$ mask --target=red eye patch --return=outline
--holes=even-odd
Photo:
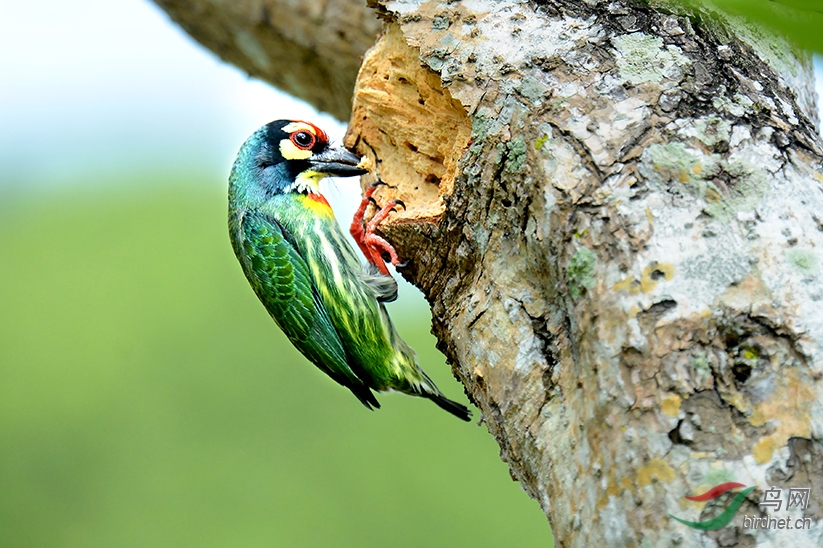
[[[314,135],[307,131],[297,131],[289,135],[290,139],[294,145],[300,149],[305,150],[310,150],[316,144],[316,139]]]

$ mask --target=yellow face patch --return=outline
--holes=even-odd
[[[311,150],[304,150],[299,148],[289,139],[284,139],[280,141],[279,147],[280,153],[285,160],[304,160],[310,158],[313,154]]]
[[[291,136],[299,132],[305,132],[311,134],[314,138],[316,142],[328,143],[328,137],[323,131],[312,124],[300,121],[293,121],[283,127],[282,130]],[[281,140],[279,144],[279,149],[282,157],[287,160],[304,160],[309,158],[312,154],[311,150],[307,150],[298,146],[290,138]]]

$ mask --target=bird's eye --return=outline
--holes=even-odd
[[[314,146],[315,142],[315,137],[311,133],[304,131],[299,131],[294,133],[290,137],[291,141],[299,148],[305,150],[309,150]]]

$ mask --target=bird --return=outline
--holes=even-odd
[[[446,398],[419,365],[415,353],[396,331],[384,304],[397,298],[397,285],[382,262],[382,251],[397,265],[397,255],[387,242],[373,233],[376,219],[364,224],[361,219],[374,189],[367,192],[352,226],[358,245],[367,257],[363,263],[347,240],[329,204],[319,189],[319,182],[327,176],[348,177],[366,174],[359,157],[342,147],[331,147],[327,134],[312,123],[296,120],[275,120],[258,129],[242,145],[229,175],[228,222],[231,245],[246,277],[261,303],[292,344],[312,363],[338,383],[349,389],[368,410],[381,407],[374,392],[396,391],[428,399],[462,420],[469,421],[472,414],[466,406]],[[391,200],[376,218],[378,222],[402,202]]]

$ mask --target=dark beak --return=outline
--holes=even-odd
[[[310,166],[313,171],[341,177],[362,175],[368,172],[367,170],[357,167],[360,162],[360,158],[352,153],[342,148],[329,148],[321,153],[312,155],[309,159]]]

